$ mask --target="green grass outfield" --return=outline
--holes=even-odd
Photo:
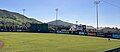
[[[4,47],[2,48],[0,48],[0,52],[104,52],[102,51],[110,49],[120,47],[120,41],[118,40],[113,39],[110,41],[109,41],[105,38],[90,37],[86,36],[79,36],[69,35],[59,34],[55,35],[57,34],[43,33],[32,33],[16,32],[0,32],[0,41],[3,41],[4,43]]]

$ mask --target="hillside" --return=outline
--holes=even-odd
[[[12,25],[18,26],[21,25],[30,24],[32,23],[39,24],[43,22],[38,21],[35,19],[26,17],[26,16],[20,14],[15,12],[11,12],[6,10],[1,10],[0,8],[0,26],[5,25],[3,26]]]
[[[66,28],[69,29],[72,25],[76,25],[75,24],[67,22],[65,22],[61,20],[57,20],[58,29],[59,28],[65,27],[64,28],[64,29]],[[49,26],[52,26],[52,28],[56,28],[53,26],[56,26],[56,21],[50,21],[52,22],[48,22]],[[92,26],[86,25],[86,29],[96,29]]]
[[[60,26],[70,26],[74,25],[74,24],[62,21],[63,20],[57,20],[57,25]],[[56,25],[56,20],[54,21],[48,22],[49,25]]]

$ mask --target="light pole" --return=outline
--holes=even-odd
[[[25,15],[25,13],[26,9],[22,9],[23,13],[24,17]],[[23,19],[24,24],[25,23],[25,19]]]
[[[23,13],[24,16],[26,9],[22,9]]]
[[[76,25],[78,25],[78,21],[76,21]]]
[[[25,13],[26,9],[22,9],[23,13],[23,16],[25,16]],[[23,20],[23,25],[25,25],[25,17]]]
[[[99,13],[98,9],[99,11],[98,7],[100,2],[101,1],[97,0],[94,2],[96,6],[96,12],[97,24],[97,34],[98,32],[98,27],[99,23],[98,25],[99,21],[98,22],[99,18],[98,20],[99,17]]]
[[[55,30],[57,34],[57,25],[58,27],[57,23],[58,13],[58,8],[55,9],[56,13],[56,29]]]

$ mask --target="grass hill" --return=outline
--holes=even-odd
[[[5,10],[0,9],[0,26],[5,25],[3,26],[8,25],[16,25],[14,26],[19,25],[21,25],[35,23],[36,24],[37,23],[38,24],[43,23],[35,19],[31,18],[29,18],[21,14],[14,12],[12,12]]]
[[[48,22],[49,28],[50,30],[55,30],[57,28],[57,30],[66,29],[66,30],[69,30],[72,25],[75,25],[71,23],[68,22],[65,22],[61,20],[55,20],[55,21]],[[56,25],[56,22],[57,22],[57,25]],[[57,26],[57,27],[56,26]]]
[[[50,25],[56,25],[56,21],[57,21],[57,25],[60,26],[70,26],[74,25],[74,24],[67,22],[65,22],[61,20],[57,20],[53,21],[47,23]]]

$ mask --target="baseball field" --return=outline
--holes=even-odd
[[[92,37],[88,36],[71,35],[69,34],[62,34],[46,33],[35,33],[19,32],[0,32],[0,42],[1,40],[4,44],[2,48],[0,48],[0,52],[103,52],[103,51],[115,48],[120,47],[120,40],[115,39],[111,39],[109,42],[107,38]]]

